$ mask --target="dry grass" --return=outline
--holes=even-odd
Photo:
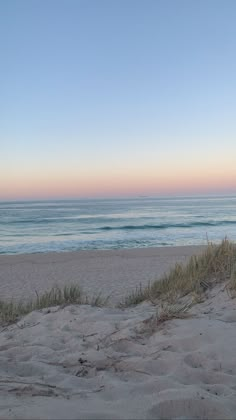
[[[166,303],[161,305],[161,309],[157,310],[155,319],[157,324],[159,324],[168,320],[170,320],[174,318],[185,318],[189,317],[189,316],[188,312],[192,305],[191,301],[190,303],[170,305]]]
[[[235,298],[236,296],[236,263],[235,263],[232,269],[230,280],[228,284],[228,289],[231,295],[231,297]]]
[[[148,300],[150,296],[150,285],[144,288],[140,283],[140,286],[138,287],[126,297],[124,299],[118,306],[122,307],[126,307],[134,305],[136,305],[143,302],[144,300]]]
[[[89,304],[93,306],[103,306],[107,301],[107,299],[103,299],[100,295],[94,297],[90,299],[82,294],[81,289],[78,285],[70,285],[63,288],[55,287],[54,286],[51,290],[47,291],[40,295],[36,291],[36,298],[26,302],[17,302],[12,300],[11,302],[6,302],[0,301],[0,324],[6,324],[13,323],[17,321],[23,316],[33,311],[34,310],[38,310],[55,306],[64,306],[72,304]]]
[[[188,312],[192,305],[192,301],[188,303],[171,305],[167,303],[162,303],[156,311],[155,315],[153,315],[149,318],[143,321],[143,326],[142,324],[141,329],[140,328],[139,333],[144,333],[148,335],[152,335],[161,325],[167,321],[174,319],[182,319],[187,318],[191,316]]]
[[[217,283],[230,280],[230,289],[236,291],[236,244],[225,238],[218,246],[209,242],[206,249],[201,255],[191,257],[189,261],[186,265],[177,263],[173,269],[169,273],[153,283],[146,288],[141,288],[127,297],[125,301],[126,307],[148,299],[154,302],[157,300],[164,300],[170,303],[175,303],[180,298],[189,294],[193,294],[197,300],[202,298],[202,294],[207,288],[212,286]]]
[[[97,307],[102,307],[106,306],[110,298],[110,296],[105,297],[100,293],[98,293],[98,294],[91,297],[86,296],[83,302],[83,304],[86,304]]]
[[[201,255],[191,257],[187,264],[176,264],[174,268],[166,275],[144,288],[141,286],[128,296],[120,306],[129,306],[138,304],[146,300],[149,300],[154,303],[166,302],[166,306],[164,306],[162,312],[157,314],[157,317],[160,321],[172,318],[183,313],[183,308],[178,312],[177,307],[173,306],[181,297],[191,294],[191,303],[196,303],[202,301],[204,297],[204,291],[215,284],[221,282],[228,280],[228,289],[232,297],[236,297],[236,244],[225,239],[218,245],[209,243],[206,249]],[[104,306],[107,302],[108,298],[104,299],[100,294],[92,298],[84,297],[78,285],[70,285],[63,288],[55,287],[41,295],[36,294],[36,298],[27,302],[6,302],[0,301],[0,323],[5,324],[14,322],[31,311],[54,306],[58,306],[73,304],[88,304],[96,306]]]

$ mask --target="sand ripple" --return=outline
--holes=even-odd
[[[94,308],[87,306],[70,306],[63,309],[53,308],[50,312],[46,310],[29,314],[16,325],[4,330],[0,333],[0,419],[7,419],[154,419],[235,419],[236,407],[236,381],[235,350],[236,346],[235,323],[236,305],[225,293],[218,290],[214,297],[202,304],[195,306],[192,312],[194,316],[186,319],[168,321],[149,333],[144,331],[144,321],[154,313],[155,308],[147,303],[131,309]]]

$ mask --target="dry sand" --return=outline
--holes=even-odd
[[[236,301],[230,298],[223,284],[207,291],[207,300],[191,308],[187,319],[175,319],[159,324],[147,321],[156,313],[157,308],[148,303],[125,309],[111,308],[98,308],[87,306],[72,306],[32,312],[16,324],[0,330],[0,419],[185,419],[236,419],[236,365],[235,361],[236,339]],[[150,280],[148,276],[156,276],[153,265],[156,258],[168,269],[168,263],[187,257],[187,248],[177,249],[154,250],[116,251],[109,253],[116,265],[113,271],[104,265],[109,260],[108,254],[101,252],[105,259],[100,264],[101,270],[99,279],[105,284],[105,273],[112,273],[112,290],[115,290],[115,278],[124,279],[117,296],[122,296],[122,288],[128,280],[128,264],[132,280],[136,269],[144,270],[137,257],[138,253],[144,257],[140,259],[148,270],[144,281]],[[68,266],[81,267],[82,256],[77,254],[58,255],[6,257],[0,259],[6,273],[10,266],[15,277],[8,276],[8,292],[17,285],[17,272],[22,275],[24,270],[28,280],[34,272],[39,283],[42,273],[47,274],[51,263],[52,267],[49,273],[60,273],[61,282]],[[87,278],[93,278],[90,263],[98,268],[100,251],[94,253],[95,261],[84,253],[88,271]],[[142,278],[135,277],[134,284]],[[44,278],[42,287],[48,285]],[[165,252],[169,253],[165,263]],[[91,284],[96,285],[95,278]]]
[[[235,419],[236,409],[236,365],[235,360],[236,338],[235,332],[236,322],[236,304],[220,286],[212,291],[207,301],[192,308],[190,318],[167,321],[150,331],[147,321],[155,312],[155,308],[146,303],[130,309],[98,308],[86,306],[69,306],[62,309],[56,308],[34,312],[24,318],[16,325],[10,327],[0,332],[0,419],[213,419]]]
[[[105,296],[110,295],[110,303],[116,303],[142,283],[144,286],[150,281],[155,280],[177,262],[183,262],[187,260],[189,256],[200,252],[205,247],[197,246],[182,246],[180,247],[166,247],[154,248],[113,250],[101,251],[103,250],[56,253],[0,256],[0,293],[1,299],[12,298],[22,299],[35,296],[35,291],[42,292],[56,285],[62,286],[68,283],[79,283],[85,293],[89,295],[101,293]]]

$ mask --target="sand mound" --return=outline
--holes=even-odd
[[[69,306],[63,309],[56,308],[31,313],[17,324],[1,331],[0,338],[0,419],[7,419],[138,419],[235,419],[236,407],[236,370],[235,359],[236,337],[235,333],[236,311],[235,300],[231,300],[221,286],[213,290],[209,299],[190,310],[191,317],[184,319],[176,319],[165,322],[153,329],[149,329],[146,320],[155,313],[155,307],[146,303],[129,309],[95,308],[88,306]]]

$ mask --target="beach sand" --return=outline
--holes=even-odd
[[[61,286],[72,283],[77,283],[81,286],[85,294],[91,295],[95,295],[101,292],[104,297],[109,295],[111,304],[119,302],[122,298],[132,291],[141,284],[145,285],[158,278],[177,262],[185,262],[191,255],[199,253],[205,247],[197,246],[181,246],[179,247],[168,247],[135,249],[101,250],[70,252],[57,253],[10,255],[0,255],[0,293],[1,299],[7,299],[11,298],[22,299],[31,297],[35,297],[35,291],[40,293],[56,285]]]
[[[187,318],[155,323],[156,311],[162,308],[145,302],[137,306],[123,309],[114,307],[98,308],[87,305],[73,305],[62,308],[56,307],[33,312],[20,320],[17,324],[0,328],[0,419],[172,419],[235,419],[236,409],[236,367],[235,360],[236,338],[236,302],[228,294],[224,283],[206,291],[206,300],[192,307]],[[198,249],[181,247],[160,249],[119,251],[101,251],[80,253],[1,257],[1,267],[8,275],[9,286],[5,280],[5,296],[9,296],[20,279],[23,288],[23,273],[27,280],[27,293],[34,290],[28,286],[31,276],[44,288],[49,286],[59,272],[61,283],[68,272],[69,281],[81,268],[87,280],[92,279],[91,286],[109,288],[117,292],[115,298],[122,297],[129,289],[128,284],[130,269],[131,288],[143,280],[142,275],[145,271],[144,283],[157,277],[177,260],[182,261]],[[10,276],[10,266],[14,277]],[[113,270],[111,260],[115,263]]]

